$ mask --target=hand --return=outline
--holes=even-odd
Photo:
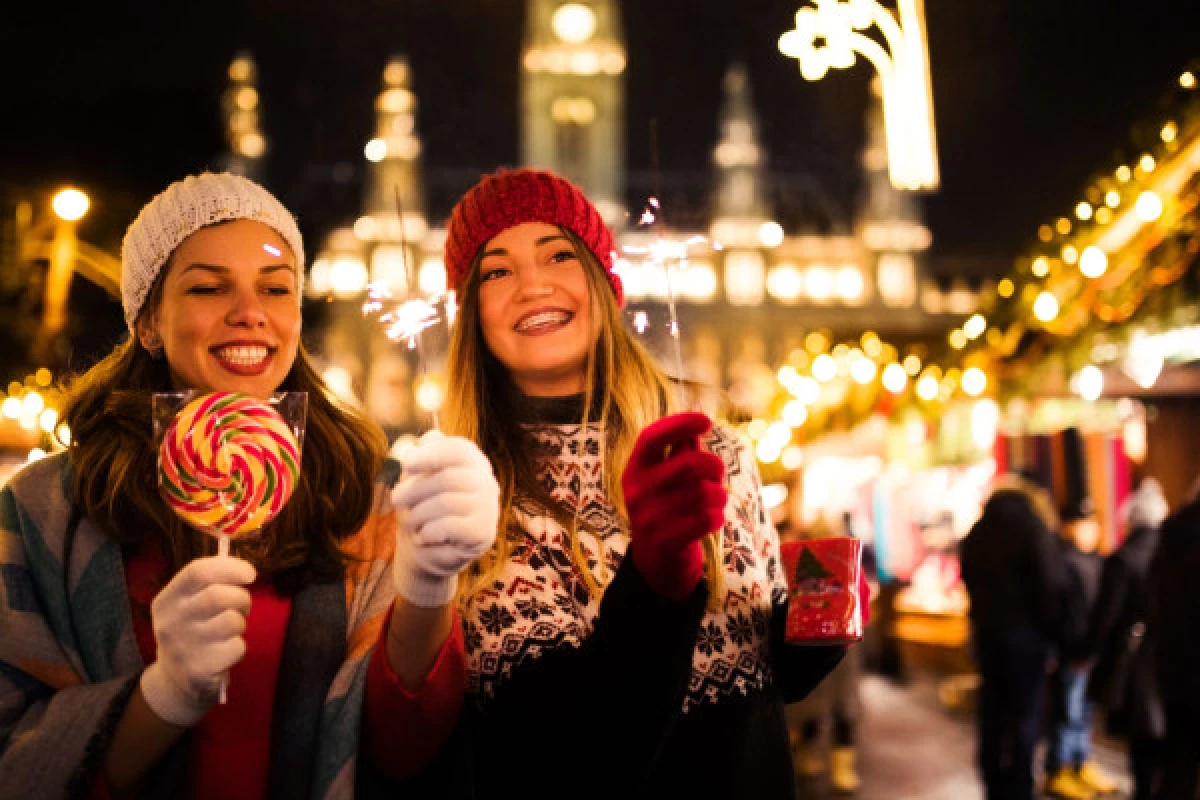
[[[242,637],[251,605],[250,592],[243,587],[254,582],[256,574],[254,567],[243,559],[225,556],[195,559],[181,569],[151,603],[151,615],[157,650],[157,660],[143,672],[140,682],[142,693],[151,710],[168,723],[185,727],[195,725],[216,701],[222,676],[243,658],[247,647]]]
[[[727,493],[722,484],[724,464],[720,457],[701,448],[700,436],[711,428],[711,419],[700,412],[686,412],[662,418],[640,432],[622,477],[622,485],[631,528],[630,557],[641,575],[656,592],[672,600],[681,601],[691,593],[703,575],[704,563],[700,540],[707,534],[721,529],[724,524]]]
[[[500,491],[490,463],[476,445],[462,437],[448,437],[433,429],[423,435],[416,445],[402,450],[399,459],[403,467],[401,478],[392,494],[393,502],[400,512],[396,551],[393,561],[395,585],[398,593],[417,606],[430,608],[446,605],[455,595],[458,574],[492,547],[497,533]]]

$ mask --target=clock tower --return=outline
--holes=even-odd
[[[525,36],[522,56],[521,103],[521,161],[527,166],[552,170],[582,187],[609,224],[618,224],[623,220],[624,120],[623,77],[626,61],[616,0],[589,0],[571,3],[560,0],[529,0]]]

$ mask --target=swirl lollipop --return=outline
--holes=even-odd
[[[218,557],[228,556],[230,538],[243,537],[261,529],[280,512],[292,494],[299,476],[300,450],[295,435],[280,415],[266,403],[242,394],[219,392],[200,396],[186,405],[173,419],[166,431],[159,449],[159,491],[173,511],[189,525],[218,538]],[[220,698],[224,703],[225,685],[222,681]]]

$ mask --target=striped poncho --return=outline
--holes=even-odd
[[[52,798],[85,794],[94,782],[116,724],[145,665],[136,643],[120,548],[85,518],[78,524],[68,559],[65,552],[70,516],[70,467],[66,455],[55,455],[24,468],[0,493],[0,797]],[[342,546],[352,557],[343,583],[309,585],[294,597],[277,687],[270,775],[270,793],[286,797],[349,798],[355,794],[356,759],[369,658],[395,596],[389,568],[395,541],[395,515],[380,484],[374,510],[366,525]],[[186,744],[169,753],[145,779],[142,796],[176,796],[186,775]]]

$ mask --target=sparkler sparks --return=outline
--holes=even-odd
[[[684,378],[679,325],[676,304],[677,288],[675,284],[675,274],[685,274],[688,268],[689,250],[694,246],[710,243],[706,237],[697,235],[681,240],[668,238],[663,232],[663,222],[658,197],[651,196],[641,216],[639,224],[647,226],[657,224],[657,234],[653,243],[647,246],[639,245],[626,245],[623,249],[626,254],[642,256],[645,263],[651,264],[663,271],[667,292],[668,308],[670,317],[669,330],[673,341],[676,378],[681,382]],[[640,311],[634,318],[634,325],[639,334],[644,333],[648,323],[645,313]],[[719,244],[711,243],[712,249],[721,249]]]

